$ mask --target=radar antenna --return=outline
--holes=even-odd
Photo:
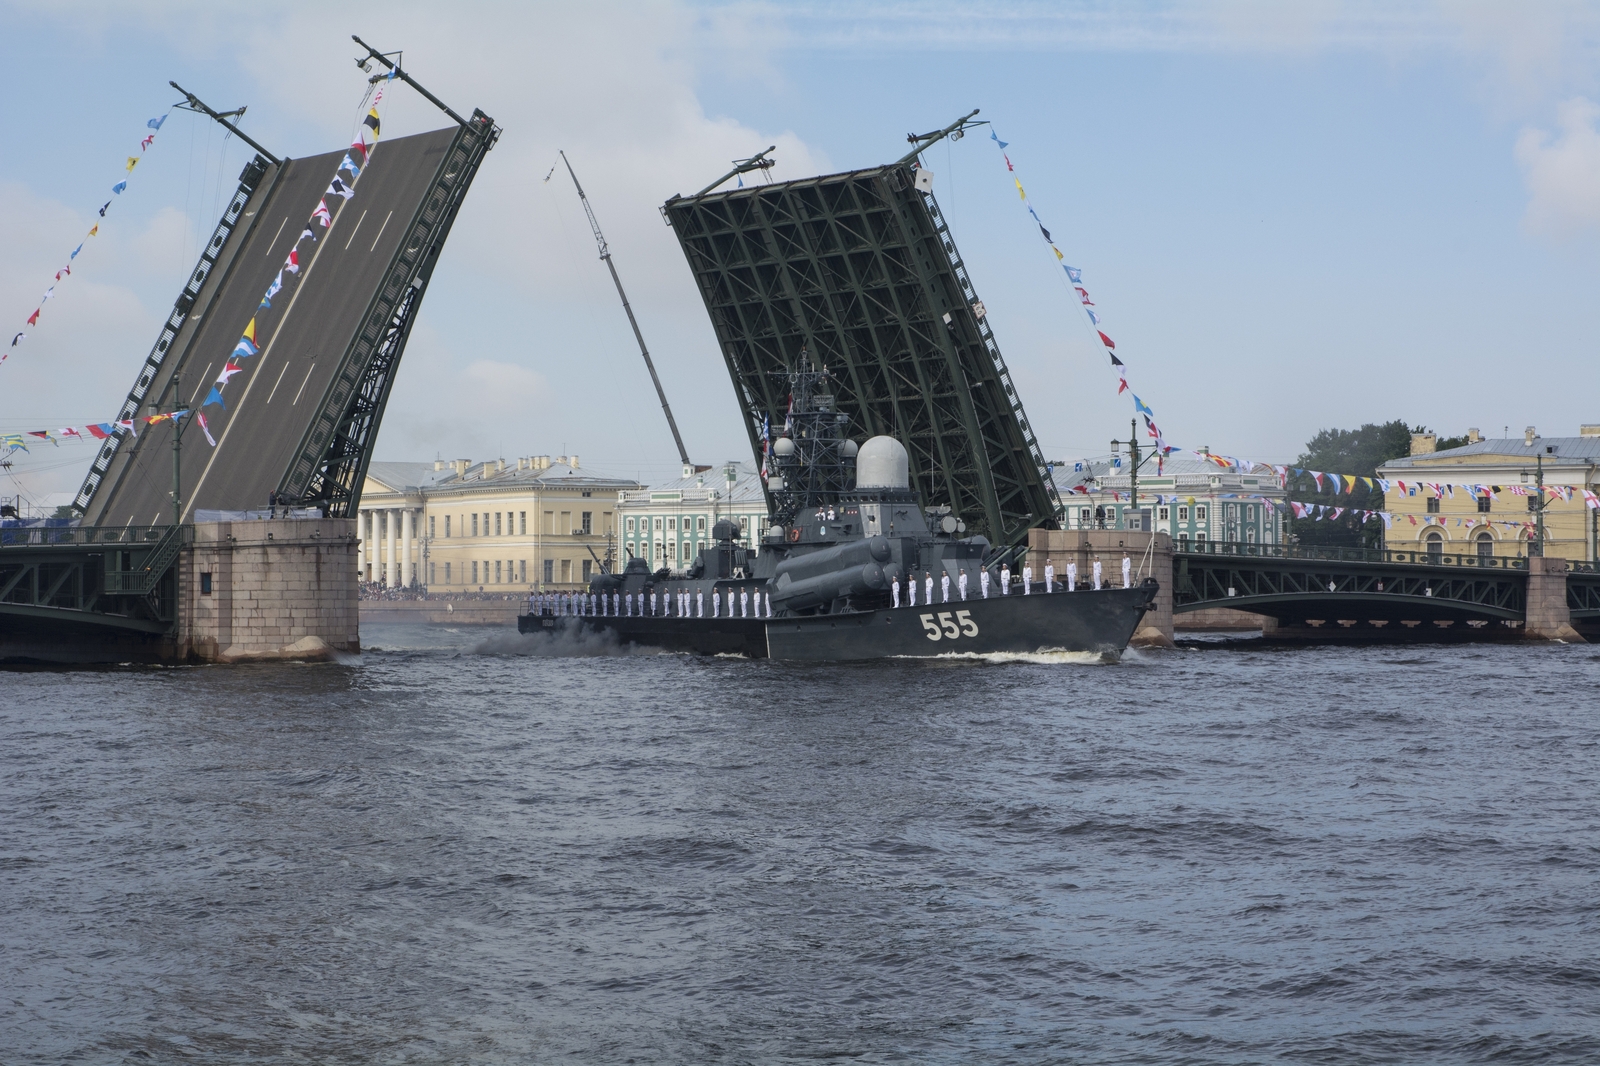
[[[608,246],[592,208],[563,150],[560,156],[571,176],[598,245],[600,259],[606,263],[637,341],[680,455],[681,461],[686,468],[693,467],[673,416],[658,375],[610,254]]]

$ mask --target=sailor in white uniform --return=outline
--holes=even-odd
[[[1066,569],[1066,587],[1068,592],[1074,592],[1077,579],[1077,568],[1075,563],[1069,562]]]
[[[749,592],[748,588],[741,588],[740,595],[740,617],[749,617]]]
[[[892,603],[893,608],[900,608],[900,581],[897,575],[893,580],[891,585]]]
[[[1033,574],[1031,566],[1025,566],[1022,572],[1022,578],[1024,595],[1031,595],[1031,586]]]
[[[1053,593],[1053,586],[1055,574],[1054,570],[1053,563],[1047,562],[1044,569],[1044,574],[1047,594]]]
[[[1001,596],[1009,596],[1009,587],[1011,580],[1011,573],[1007,564],[1003,564],[1000,576]]]
[[[1102,561],[1096,560],[1093,565],[1093,588],[1097,591],[1102,588],[1103,576]]]
[[[941,581],[942,603],[950,603],[950,576],[948,571],[944,571],[941,576]]]
[[[696,607],[696,617],[704,618],[704,598],[703,589],[696,591],[695,595]]]
[[[981,597],[986,600],[989,596],[989,591],[991,578],[988,570],[984,569],[980,571],[980,583]]]
[[[1131,561],[1129,557],[1125,555],[1122,560],[1123,588],[1131,588]]]
[[[934,602],[933,594],[934,580],[930,571],[926,576],[925,583],[925,601],[927,605],[932,606]]]
[[[959,572],[958,579],[958,592],[960,600],[965,601],[967,598],[967,588],[968,580],[966,571],[964,569]]]

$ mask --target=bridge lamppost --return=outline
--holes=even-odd
[[[1114,449],[1124,445],[1130,448],[1131,461],[1130,480],[1130,500],[1136,516],[1139,514],[1138,505],[1137,474],[1140,463],[1139,443],[1137,437],[1137,420],[1130,420],[1130,439],[1126,442],[1115,440],[1109,442]],[[1121,524],[1124,529],[1128,528],[1124,510],[1124,517]],[[1142,531],[1142,520],[1139,525]]]
[[[179,373],[175,370],[167,388],[162,392],[155,402],[149,403],[145,409],[150,419],[165,415],[173,430],[173,481],[171,494],[173,503],[174,525],[181,525],[182,506],[181,497],[181,439],[183,431],[182,417],[188,413],[186,408],[181,408],[181,386]],[[169,392],[173,395],[172,406],[163,412],[161,401]]]
[[[1545,507],[1544,482],[1542,467],[1542,454],[1536,454],[1536,470],[1533,481],[1535,493],[1530,505],[1535,514],[1535,534],[1529,546],[1529,557],[1542,557],[1545,537],[1544,511]],[[1529,473],[1524,470],[1521,476],[1524,485],[1529,484]]]

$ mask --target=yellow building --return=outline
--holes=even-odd
[[[1591,562],[1596,556],[1597,511],[1587,506],[1585,493],[1600,488],[1600,425],[1585,425],[1577,437],[1543,438],[1530,426],[1522,438],[1485,439],[1473,428],[1465,446],[1437,451],[1435,434],[1413,434],[1410,456],[1385,463],[1376,473],[1388,482],[1384,507],[1396,517],[1386,534],[1386,546],[1392,549],[1503,557],[1527,557],[1533,536],[1540,474],[1548,491],[1544,494],[1544,555]]]
[[[511,592],[581,589],[602,561],[617,553],[616,509],[619,492],[642,488],[637,482],[596,476],[582,470],[577,456],[536,456],[508,462],[371,463],[361,499],[358,527],[361,545],[358,563],[363,581],[390,587],[424,586],[431,592]]]

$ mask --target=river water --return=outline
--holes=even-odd
[[[1600,654],[1588,646],[1283,649],[1224,643],[1122,660],[948,661],[829,666],[553,651],[530,637],[421,626],[365,629],[369,651],[352,664],[6,673],[0,731],[0,1062],[728,1062],[1243,1063],[1594,1062],[1600,1059]]]

